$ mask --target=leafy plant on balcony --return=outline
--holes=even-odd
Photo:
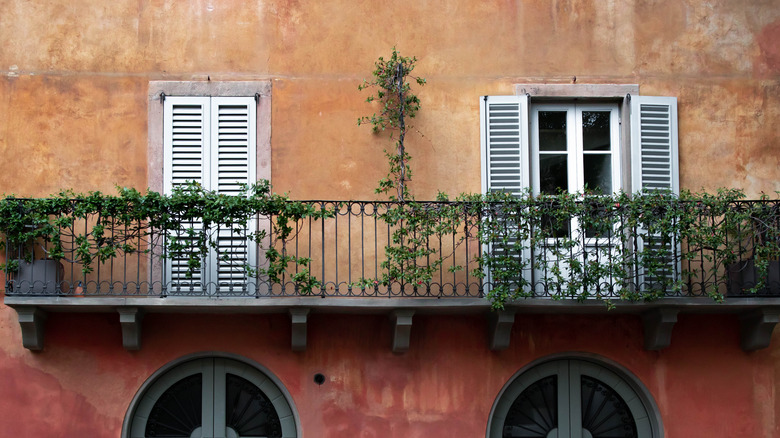
[[[695,289],[717,300],[724,299],[718,280],[751,241],[759,270],[765,278],[767,261],[778,259],[777,211],[768,212],[754,207],[742,208],[736,203],[745,196],[739,190],[721,190],[716,195],[683,193],[679,196],[664,192],[606,195],[588,193],[514,197],[504,193],[460,195],[455,203],[449,203],[447,195],[439,193],[436,203],[418,203],[409,192],[408,183],[412,176],[407,162],[412,159],[405,144],[407,129],[406,117],[414,117],[420,107],[420,99],[411,92],[410,77],[423,86],[425,79],[410,76],[418,59],[401,56],[394,48],[389,59],[378,58],[371,81],[364,81],[358,89],[374,88],[378,91],[366,101],[381,103],[381,112],[358,119],[358,124],[370,123],[375,134],[390,130],[394,148],[385,151],[389,167],[389,174],[380,181],[376,193],[388,195],[393,204],[379,217],[391,227],[391,242],[386,246],[381,279],[361,279],[352,285],[363,288],[398,285],[403,289],[409,284],[415,290],[430,287],[433,275],[464,241],[475,240],[485,249],[474,258],[479,267],[470,273],[488,282],[488,297],[497,309],[513,299],[536,296],[579,299],[615,297],[632,300],[651,300]],[[445,235],[454,235],[452,247],[445,249],[431,245]],[[462,270],[461,266],[453,264],[451,271]]]
[[[410,127],[407,123],[407,118],[414,118],[420,107],[420,99],[412,92],[410,78],[421,86],[427,83],[425,79],[411,75],[417,61],[417,57],[403,57],[394,47],[390,56],[386,61],[382,56],[376,61],[372,81],[365,80],[358,86],[358,90],[376,89],[376,94],[368,97],[365,102],[378,102],[381,107],[379,113],[359,118],[357,124],[370,124],[375,135],[390,131],[390,139],[394,141],[394,150],[383,149],[389,164],[389,174],[380,181],[376,193],[389,194],[391,202],[397,200],[402,202],[411,199],[406,182],[411,180],[412,172],[408,164],[411,157],[408,153],[405,145],[406,135]]]
[[[393,203],[380,218],[392,228],[391,244],[385,247],[386,260],[382,262],[383,271],[382,284],[387,285],[391,283],[411,284],[418,288],[431,281],[432,275],[442,266],[442,258],[429,259],[438,251],[429,245],[431,237],[452,233],[457,225],[456,214],[444,204],[427,204],[417,203],[411,194],[407,183],[411,181],[412,171],[408,164],[411,159],[405,144],[407,134],[410,127],[406,119],[415,117],[420,107],[420,99],[412,92],[410,79],[422,87],[427,80],[411,75],[418,58],[402,56],[394,47],[390,56],[386,61],[382,56],[376,62],[371,81],[365,80],[358,86],[359,91],[370,88],[377,91],[365,100],[379,103],[381,110],[377,113],[359,118],[358,125],[370,124],[375,135],[388,131],[395,147],[383,149],[389,165],[388,175],[379,181],[379,185],[375,190],[377,194],[387,194]],[[364,288],[379,281],[363,278],[357,285]],[[446,202],[446,195],[440,194],[437,201]]]
[[[296,234],[299,222],[304,218],[320,219],[333,216],[333,212],[306,203],[291,201],[285,196],[273,194],[268,180],[244,187],[238,196],[230,196],[207,190],[195,182],[176,187],[169,196],[152,191],[143,194],[133,188],[119,188],[117,195],[105,195],[99,192],[80,195],[67,190],[49,198],[23,199],[8,197],[0,200],[0,232],[5,238],[0,244],[9,246],[8,260],[0,268],[8,273],[17,271],[19,259],[32,260],[36,253],[51,259],[80,264],[84,276],[93,271],[95,262],[104,263],[124,254],[142,253],[154,256],[186,260],[188,276],[199,270],[208,254],[213,250],[221,260],[230,260],[230,254],[218,246],[216,234],[219,229],[241,233],[258,215],[271,218],[268,229],[260,229],[246,234],[247,240],[254,242],[265,251],[266,264],[262,267],[245,265],[240,267],[250,276],[265,275],[271,282],[278,283],[289,277],[303,293],[309,293],[320,286],[320,282],[308,270],[309,259],[288,254],[284,251],[285,243]],[[164,248],[162,254],[152,254],[156,248]],[[291,275],[292,266],[297,267]]]

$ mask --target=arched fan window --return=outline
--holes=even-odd
[[[295,423],[290,405],[277,385],[264,374],[252,366],[232,359],[207,357],[191,360],[174,367],[157,377],[134,404],[131,423],[129,429],[129,438],[198,438],[215,437],[238,438],[291,438],[297,436]]]
[[[660,438],[662,429],[649,395],[625,374],[621,376],[620,370],[608,368],[592,360],[580,359],[559,359],[546,362],[529,368],[508,384],[494,407],[489,428],[489,438]]]

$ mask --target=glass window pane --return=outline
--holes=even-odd
[[[504,423],[502,437],[513,438],[546,438],[558,427],[557,396],[557,375],[552,375],[537,381],[522,392],[513,403],[510,408]]]
[[[605,194],[612,194],[612,180],[611,155],[607,154],[585,154],[583,158],[584,172],[584,181],[586,190],[598,192]]]
[[[567,151],[566,121],[566,117],[567,113],[564,111],[541,111],[538,113],[539,133],[539,150],[544,151]]]
[[[585,151],[593,151],[597,150],[606,151],[610,150],[610,112],[600,111],[582,111],[583,147]]]
[[[564,154],[539,154],[540,193],[552,194],[556,194],[562,191],[568,191],[568,157]]]
[[[281,424],[277,413],[272,403],[260,389],[248,380],[233,374],[227,373],[226,378],[227,391],[226,400],[226,424],[241,436],[282,437]]]
[[[195,374],[182,379],[173,385],[162,394],[153,407],[147,420],[145,434],[146,436],[176,438],[189,438],[194,430],[202,426],[202,386],[203,378],[202,374]]]
[[[581,379],[581,393],[582,425],[583,431],[588,431],[592,437],[619,437],[632,438],[637,437],[637,430],[636,423],[629,407],[620,395],[612,388],[597,379],[583,375]]]

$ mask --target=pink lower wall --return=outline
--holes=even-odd
[[[518,315],[512,335],[512,346],[504,352],[489,351],[484,316],[414,316],[410,351],[399,356],[391,353],[391,325],[386,315],[358,316],[311,314],[308,330],[308,349],[300,354],[290,351],[290,319],[284,315],[146,315],[142,350],[127,352],[121,347],[121,332],[116,314],[50,314],[47,322],[45,350],[36,354],[22,348],[15,311],[0,306],[0,329],[7,335],[0,339],[0,429],[5,437],[119,437],[124,417],[135,392],[154,371],[181,356],[204,351],[218,351],[239,355],[260,363],[277,376],[291,395],[300,419],[303,437],[483,437],[492,406],[499,391],[519,369],[538,358],[566,352],[588,352],[616,362],[632,372],[645,384],[659,406],[666,437],[771,437],[779,435],[777,402],[778,339],[766,350],[746,354],[738,346],[738,322],[735,316],[706,316],[680,315],[670,348],[656,353],[642,349],[642,327],[638,317],[614,314],[604,316]],[[320,387],[313,382],[315,373],[323,373],[327,380]]]

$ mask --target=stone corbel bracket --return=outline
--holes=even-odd
[[[512,328],[515,320],[515,310],[498,310],[490,313],[488,317],[489,319],[489,337],[490,349],[494,351],[500,351],[508,348],[510,344]]]
[[[780,321],[780,308],[774,307],[760,308],[740,315],[740,341],[741,347],[744,351],[748,352],[766,348],[769,346],[775,325]]]
[[[44,341],[45,322],[47,317],[46,312],[37,307],[32,307],[21,306],[14,309],[17,313],[19,322],[21,329],[23,347],[33,351],[39,351],[43,349]]]
[[[660,350],[669,346],[671,342],[672,329],[677,321],[677,316],[679,312],[679,308],[654,308],[642,314],[642,319],[644,327],[644,347],[648,350]]]
[[[130,351],[136,351],[141,349],[141,340],[143,313],[143,310],[136,307],[119,307],[117,310],[119,314],[121,328],[122,330],[122,339],[123,347]]]
[[[403,353],[409,350],[412,324],[412,319],[415,312],[413,309],[397,309],[392,312],[391,316],[394,326],[392,349],[393,353]]]
[[[292,350],[298,352],[307,350],[307,331],[308,315],[310,312],[310,308],[290,308],[289,312],[291,319],[291,346]]]

